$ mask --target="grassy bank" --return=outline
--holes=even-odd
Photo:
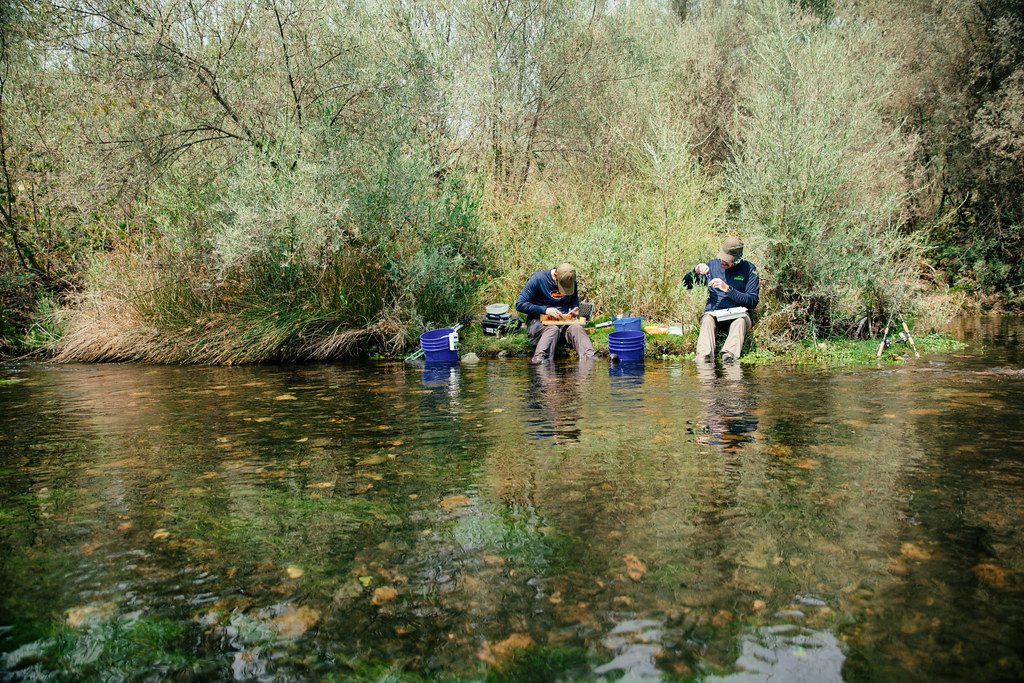
[[[797,343],[785,350],[771,351],[757,348],[756,343],[749,344],[740,362],[745,365],[812,365],[833,367],[882,363],[891,364],[900,363],[913,359],[913,351],[909,344],[898,341],[884,350],[880,359],[877,354],[880,339],[852,339],[839,337],[822,341],[806,340]],[[483,358],[529,358],[534,350],[523,332],[501,337],[484,335],[477,326],[460,334],[462,354],[474,353]],[[647,358],[672,358],[693,359],[697,336],[696,329],[681,335],[647,334],[645,338],[645,354]],[[922,354],[951,353],[967,347],[962,341],[937,333],[915,336],[916,349]],[[602,328],[593,332],[590,337],[598,354],[605,357],[608,353],[608,337],[613,328]],[[572,351],[564,350],[560,353],[572,356]]]

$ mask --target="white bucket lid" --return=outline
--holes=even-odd
[[[510,307],[509,304],[497,303],[495,304],[491,304],[486,306],[486,313],[493,315],[501,315],[507,313]]]

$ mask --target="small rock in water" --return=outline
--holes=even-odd
[[[374,590],[371,599],[371,604],[377,606],[390,601],[397,597],[398,593],[396,589],[390,586],[382,586]]]
[[[472,504],[472,499],[464,495],[454,495],[440,501],[440,506],[445,509],[451,509]]]
[[[303,606],[295,608],[290,608],[273,619],[273,623],[280,636],[287,639],[295,639],[299,637],[319,621],[320,615],[317,610]]]
[[[461,357],[461,362],[465,364],[474,364],[479,362],[479,357],[474,353],[470,352]]]
[[[102,605],[87,605],[68,609],[65,614],[67,624],[72,627],[77,628],[84,626],[92,622],[101,620],[112,615],[114,610],[113,603],[107,603]]]
[[[789,618],[802,619],[806,617],[803,611],[797,610],[783,610],[775,613],[774,616],[777,618]]]
[[[1001,588],[1006,587],[1006,572],[999,566],[989,563],[975,565],[972,569],[972,571],[980,581],[990,586]]]
[[[503,640],[492,643],[486,640],[483,646],[477,655],[479,659],[494,666],[514,655],[515,651],[527,648],[534,644],[533,639],[526,633],[514,633]]]
[[[648,569],[645,563],[634,554],[631,553],[624,556],[624,560],[627,568],[627,575],[634,581],[640,581],[647,572]]]
[[[797,595],[795,601],[803,605],[817,607],[823,607],[827,606],[827,602],[819,597],[811,595]]]
[[[901,554],[912,560],[924,561],[931,559],[931,554],[926,550],[910,542],[903,542],[901,545]]]

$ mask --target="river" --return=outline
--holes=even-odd
[[[0,363],[0,679],[333,679],[471,678],[497,680],[658,679],[845,681],[1024,679],[1024,388],[1023,321],[995,317],[963,320],[955,331],[970,345],[962,352],[877,368],[732,367],[701,371],[688,361],[648,361],[642,368],[566,363],[539,369],[515,359],[440,370],[389,363],[232,368]]]

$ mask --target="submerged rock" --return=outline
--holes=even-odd
[[[803,611],[793,609],[795,610],[784,610],[776,612],[774,615],[777,618],[785,618],[802,619],[806,617]]]
[[[807,594],[805,595],[797,595],[795,599],[798,603],[806,606],[819,607],[823,607],[827,606],[827,602],[823,599],[813,595]]]
[[[297,607],[290,606],[287,610],[277,616],[273,620],[273,624],[279,635],[286,639],[297,639],[318,622],[321,614],[315,609],[304,606]]]

